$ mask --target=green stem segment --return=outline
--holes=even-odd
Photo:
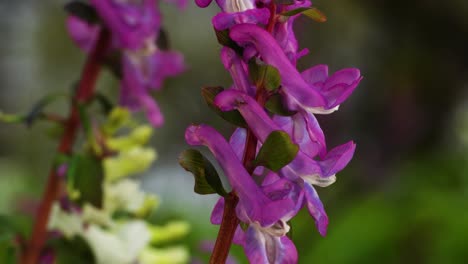
[[[84,66],[78,88],[71,103],[70,114],[66,121],[64,133],[59,143],[58,152],[64,154],[70,154],[72,150],[80,124],[78,109],[78,104],[90,102],[94,94],[97,79],[99,75],[103,59],[110,42],[110,32],[104,29],[99,32],[99,36],[95,46],[89,55]],[[58,198],[61,188],[60,178],[57,174],[57,169],[54,164],[49,174],[48,182],[39,207],[37,213],[31,237],[22,253],[21,260],[21,264],[34,264],[38,263],[42,251],[47,237],[47,226],[53,202]]]

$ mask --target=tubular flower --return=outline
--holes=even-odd
[[[152,90],[159,90],[164,80],[169,77],[173,77],[185,71],[184,59],[179,52],[163,50],[156,45],[160,30],[161,16],[157,8],[155,0],[132,1],[128,0],[94,0],[90,3],[96,10],[102,20],[105,27],[111,32],[112,44],[107,52],[109,57],[121,54],[116,57],[120,60],[117,66],[117,71],[121,77],[120,104],[134,111],[144,110],[152,126],[158,127],[163,124],[164,119],[157,104],[149,93]],[[94,45],[101,26],[96,24],[90,24],[71,15],[67,20],[67,27],[70,35],[78,47],[88,53]],[[185,1],[176,2],[181,7],[185,6]]]
[[[226,174],[233,189],[238,193],[239,199],[239,203],[237,209],[238,215],[243,218],[258,222],[263,226],[268,226],[297,210],[297,205],[298,201],[293,197],[281,197],[281,199],[274,199],[266,195],[257,185],[247,172],[227,141],[214,129],[204,124],[199,126],[190,126],[186,131],[185,139],[191,145],[203,145],[207,146],[216,158]],[[285,190],[293,188],[293,185],[284,184],[281,188]]]

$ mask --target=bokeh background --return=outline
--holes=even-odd
[[[359,67],[365,78],[350,99],[335,114],[319,117],[330,147],[352,139],[357,143],[357,151],[351,164],[338,175],[338,182],[327,188],[318,190],[330,217],[329,234],[320,238],[309,215],[304,211],[292,222],[293,236],[300,254],[300,263],[468,263],[468,2],[464,0],[439,1],[425,0],[406,1],[340,0],[331,1],[317,0],[313,3],[328,16],[328,22],[320,24],[302,18],[297,21],[296,31],[302,47],[310,48],[311,53],[298,63],[301,70],[313,64],[328,64],[333,71],[346,67]],[[146,190],[157,193],[162,198],[162,204],[153,220],[161,223],[169,219],[187,219],[193,228],[186,242],[194,256],[203,256],[197,249],[200,241],[216,239],[217,227],[209,225],[209,214],[217,197],[194,195],[193,178],[177,165],[177,155],[188,146],[183,141],[183,130],[191,123],[208,123],[228,133],[233,129],[211,112],[201,99],[200,88],[206,85],[228,85],[230,80],[218,57],[220,48],[211,29],[210,20],[218,8],[198,9],[192,2],[183,13],[163,2],[164,25],[169,33],[172,47],[185,53],[189,71],[180,77],[167,82],[165,88],[155,95],[166,117],[166,126],[156,131],[153,143],[159,154],[159,159],[148,173],[141,175]],[[79,75],[85,57],[69,40],[64,27],[63,1],[0,0],[0,109],[9,113],[24,112],[46,93],[68,90]],[[49,137],[50,126],[39,123],[30,129],[17,125],[0,124],[0,213],[13,215],[27,226],[29,219],[19,212],[25,201],[40,198],[56,145]],[[100,88],[110,93],[117,91],[117,82],[106,72],[99,82]],[[240,262],[245,261],[237,245],[233,251]],[[65,105],[55,104],[56,111],[66,111]]]

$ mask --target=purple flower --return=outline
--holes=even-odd
[[[285,199],[279,197],[294,197],[297,201],[295,210],[290,214],[284,216],[273,224],[267,226],[263,226],[257,222],[248,218],[244,219],[244,223],[248,224],[248,228],[245,231],[238,227],[234,237],[233,242],[242,246],[251,264],[252,263],[297,263],[297,251],[293,243],[286,235],[291,230],[287,223],[297,212],[302,207],[303,193],[298,185],[292,183],[275,175],[266,176],[269,180],[263,182],[262,190],[270,197],[278,199]],[[223,213],[224,203],[224,199],[220,198],[214,208],[212,213],[211,220],[212,224],[220,224]],[[285,190],[282,187],[286,184],[295,187]],[[243,210],[242,207],[238,207],[238,211]]]
[[[227,47],[223,47],[221,51],[221,59],[226,70],[228,70],[232,77],[234,84],[234,88],[238,90],[242,91],[252,96],[255,96],[256,88],[250,81],[247,73],[248,71],[247,67],[240,57],[236,53],[235,51]]]
[[[249,9],[244,11],[238,12],[223,12],[219,13],[213,17],[212,21],[213,25],[216,30],[224,30],[229,28],[237,24],[249,23],[250,24],[260,24],[265,25],[268,23],[270,16],[270,11],[266,8],[261,8],[259,9]]]
[[[122,49],[121,63],[122,75],[120,97],[120,104],[134,111],[144,110],[148,119],[153,126],[158,127],[162,125],[164,120],[158,105],[148,92],[152,90],[159,90],[165,78],[176,76],[185,70],[183,58],[180,53],[173,51],[165,51],[159,50],[155,43],[158,36],[160,16],[153,0],[143,0],[138,4],[131,1],[119,1],[101,0],[92,2],[112,34],[112,44],[108,52]],[[98,25],[90,25],[76,17],[70,16],[67,21],[67,28],[72,38],[81,49],[89,53],[96,41],[98,32],[100,29]]]
[[[157,31],[159,31],[161,18],[157,8],[155,0],[143,0],[139,1],[125,0],[91,0],[91,3],[95,8],[97,12],[108,28],[117,39],[121,48],[136,50],[142,48],[142,47],[147,39],[153,39]]]
[[[123,77],[121,84],[121,94],[120,99],[121,105],[125,106],[134,111],[143,110],[146,112],[148,120],[156,127],[162,126],[164,120],[159,108],[154,99],[148,94],[149,90],[153,89],[157,90],[161,88],[162,83],[165,78],[175,76],[183,72],[185,68],[182,55],[179,53],[171,51],[159,51],[155,46],[154,51],[149,49],[148,54],[141,52],[133,52],[127,51],[122,59]]]
[[[297,211],[300,200],[297,195],[293,197],[291,191],[295,188],[294,184],[287,182],[281,182],[274,191],[270,191],[266,194],[253,180],[244,167],[227,141],[214,129],[206,125],[191,126],[186,130],[185,139],[191,145],[204,145],[208,147],[213,154],[225,173],[233,190],[235,191],[239,198],[239,203],[236,209],[238,218],[245,222],[257,222],[263,226],[269,226],[275,223],[279,220],[290,215],[294,215]],[[277,195],[282,192],[282,196]]]
[[[275,67],[279,70],[282,81],[282,90],[291,109],[298,110],[303,109],[309,112],[323,114],[330,113],[337,110],[339,103],[343,102],[351,93],[362,78],[358,69],[347,69],[330,77],[329,84],[323,78],[329,74],[320,67],[308,69],[302,76],[298,71],[272,36],[265,30],[255,25],[245,24],[233,26],[230,33],[231,38],[240,44],[249,47],[254,46],[263,60],[267,63]],[[317,86],[315,84],[324,84]]]
[[[312,184],[325,187],[331,184],[336,180],[335,174],[346,166],[353,156],[355,145],[353,142],[349,142],[332,150],[325,155],[322,152],[323,159],[317,161],[311,157],[313,153],[305,153],[303,149],[300,149],[294,160],[279,172],[294,181],[298,176]],[[228,90],[219,94],[214,101],[217,106],[223,111],[227,111],[237,109],[244,118],[257,139],[263,143],[271,132],[278,130],[282,130],[266,113],[260,105],[251,97],[241,92],[234,90]],[[309,138],[318,138],[322,137],[320,133],[316,135],[309,136]],[[324,151],[317,147],[317,153]],[[315,128],[318,133],[322,131]],[[309,129],[312,134],[314,129]],[[319,140],[319,144],[325,144]],[[307,146],[307,142],[301,144]],[[315,149],[312,145],[310,148]]]
[[[316,87],[327,100],[328,108],[337,108],[341,103],[347,99],[357,86],[363,77],[360,75],[360,71],[355,68],[351,68],[343,69],[334,73],[335,74],[328,76],[328,65],[317,65],[302,72],[301,75],[307,83]]]

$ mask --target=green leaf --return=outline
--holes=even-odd
[[[61,238],[53,240],[49,242],[54,249],[56,256],[56,261],[53,263],[60,264],[69,264],[96,263],[95,258],[91,249],[86,241],[82,237],[75,236],[71,241],[65,238]]]
[[[234,50],[241,55],[243,48],[241,47],[234,41],[229,37],[229,30],[224,30],[220,31],[216,30],[216,36],[219,44],[229,47]]]
[[[179,157],[179,164],[186,170],[190,172],[194,175],[195,181],[194,191],[199,194],[210,194],[217,193],[223,197],[227,195],[227,193],[224,189],[218,174],[216,170],[209,160],[204,157],[198,150],[192,149],[188,149],[181,153]]]
[[[215,97],[224,90],[222,87],[205,87],[203,88],[202,89],[202,95],[209,107],[213,110],[222,118],[227,121],[236,126],[243,127],[247,127],[246,123],[244,119],[240,113],[236,110],[228,111],[224,112],[219,109],[213,102]]]
[[[274,171],[278,171],[293,160],[298,152],[299,148],[297,144],[293,143],[290,137],[286,132],[277,130],[279,131],[274,131],[269,135],[260,149],[258,154],[256,158],[253,162],[253,166],[264,166]]]
[[[67,183],[69,186],[69,190],[73,190],[77,191],[78,197],[74,198],[81,204],[88,203],[98,208],[102,208],[103,192],[103,186],[104,172],[102,162],[96,156],[83,155],[77,154],[72,157],[69,166],[67,173]]]
[[[100,19],[95,9],[89,4],[79,1],[74,1],[67,3],[64,7],[65,11],[70,15],[80,18],[80,19],[85,21],[90,24],[95,24],[100,23]]]
[[[286,16],[287,17],[296,15],[300,13],[317,22],[318,22],[322,23],[327,21],[327,18],[321,11],[314,7],[303,7],[281,13],[282,16]]]
[[[266,109],[270,112],[274,114],[285,116],[290,116],[294,115],[297,111],[291,111],[285,106],[281,95],[279,94],[273,94],[267,101],[265,105]]]
[[[249,75],[250,77],[257,87],[263,87],[270,91],[274,91],[274,90],[278,89],[281,83],[281,78],[278,70],[274,67],[270,65],[264,64],[257,64],[254,59],[249,62]]]

